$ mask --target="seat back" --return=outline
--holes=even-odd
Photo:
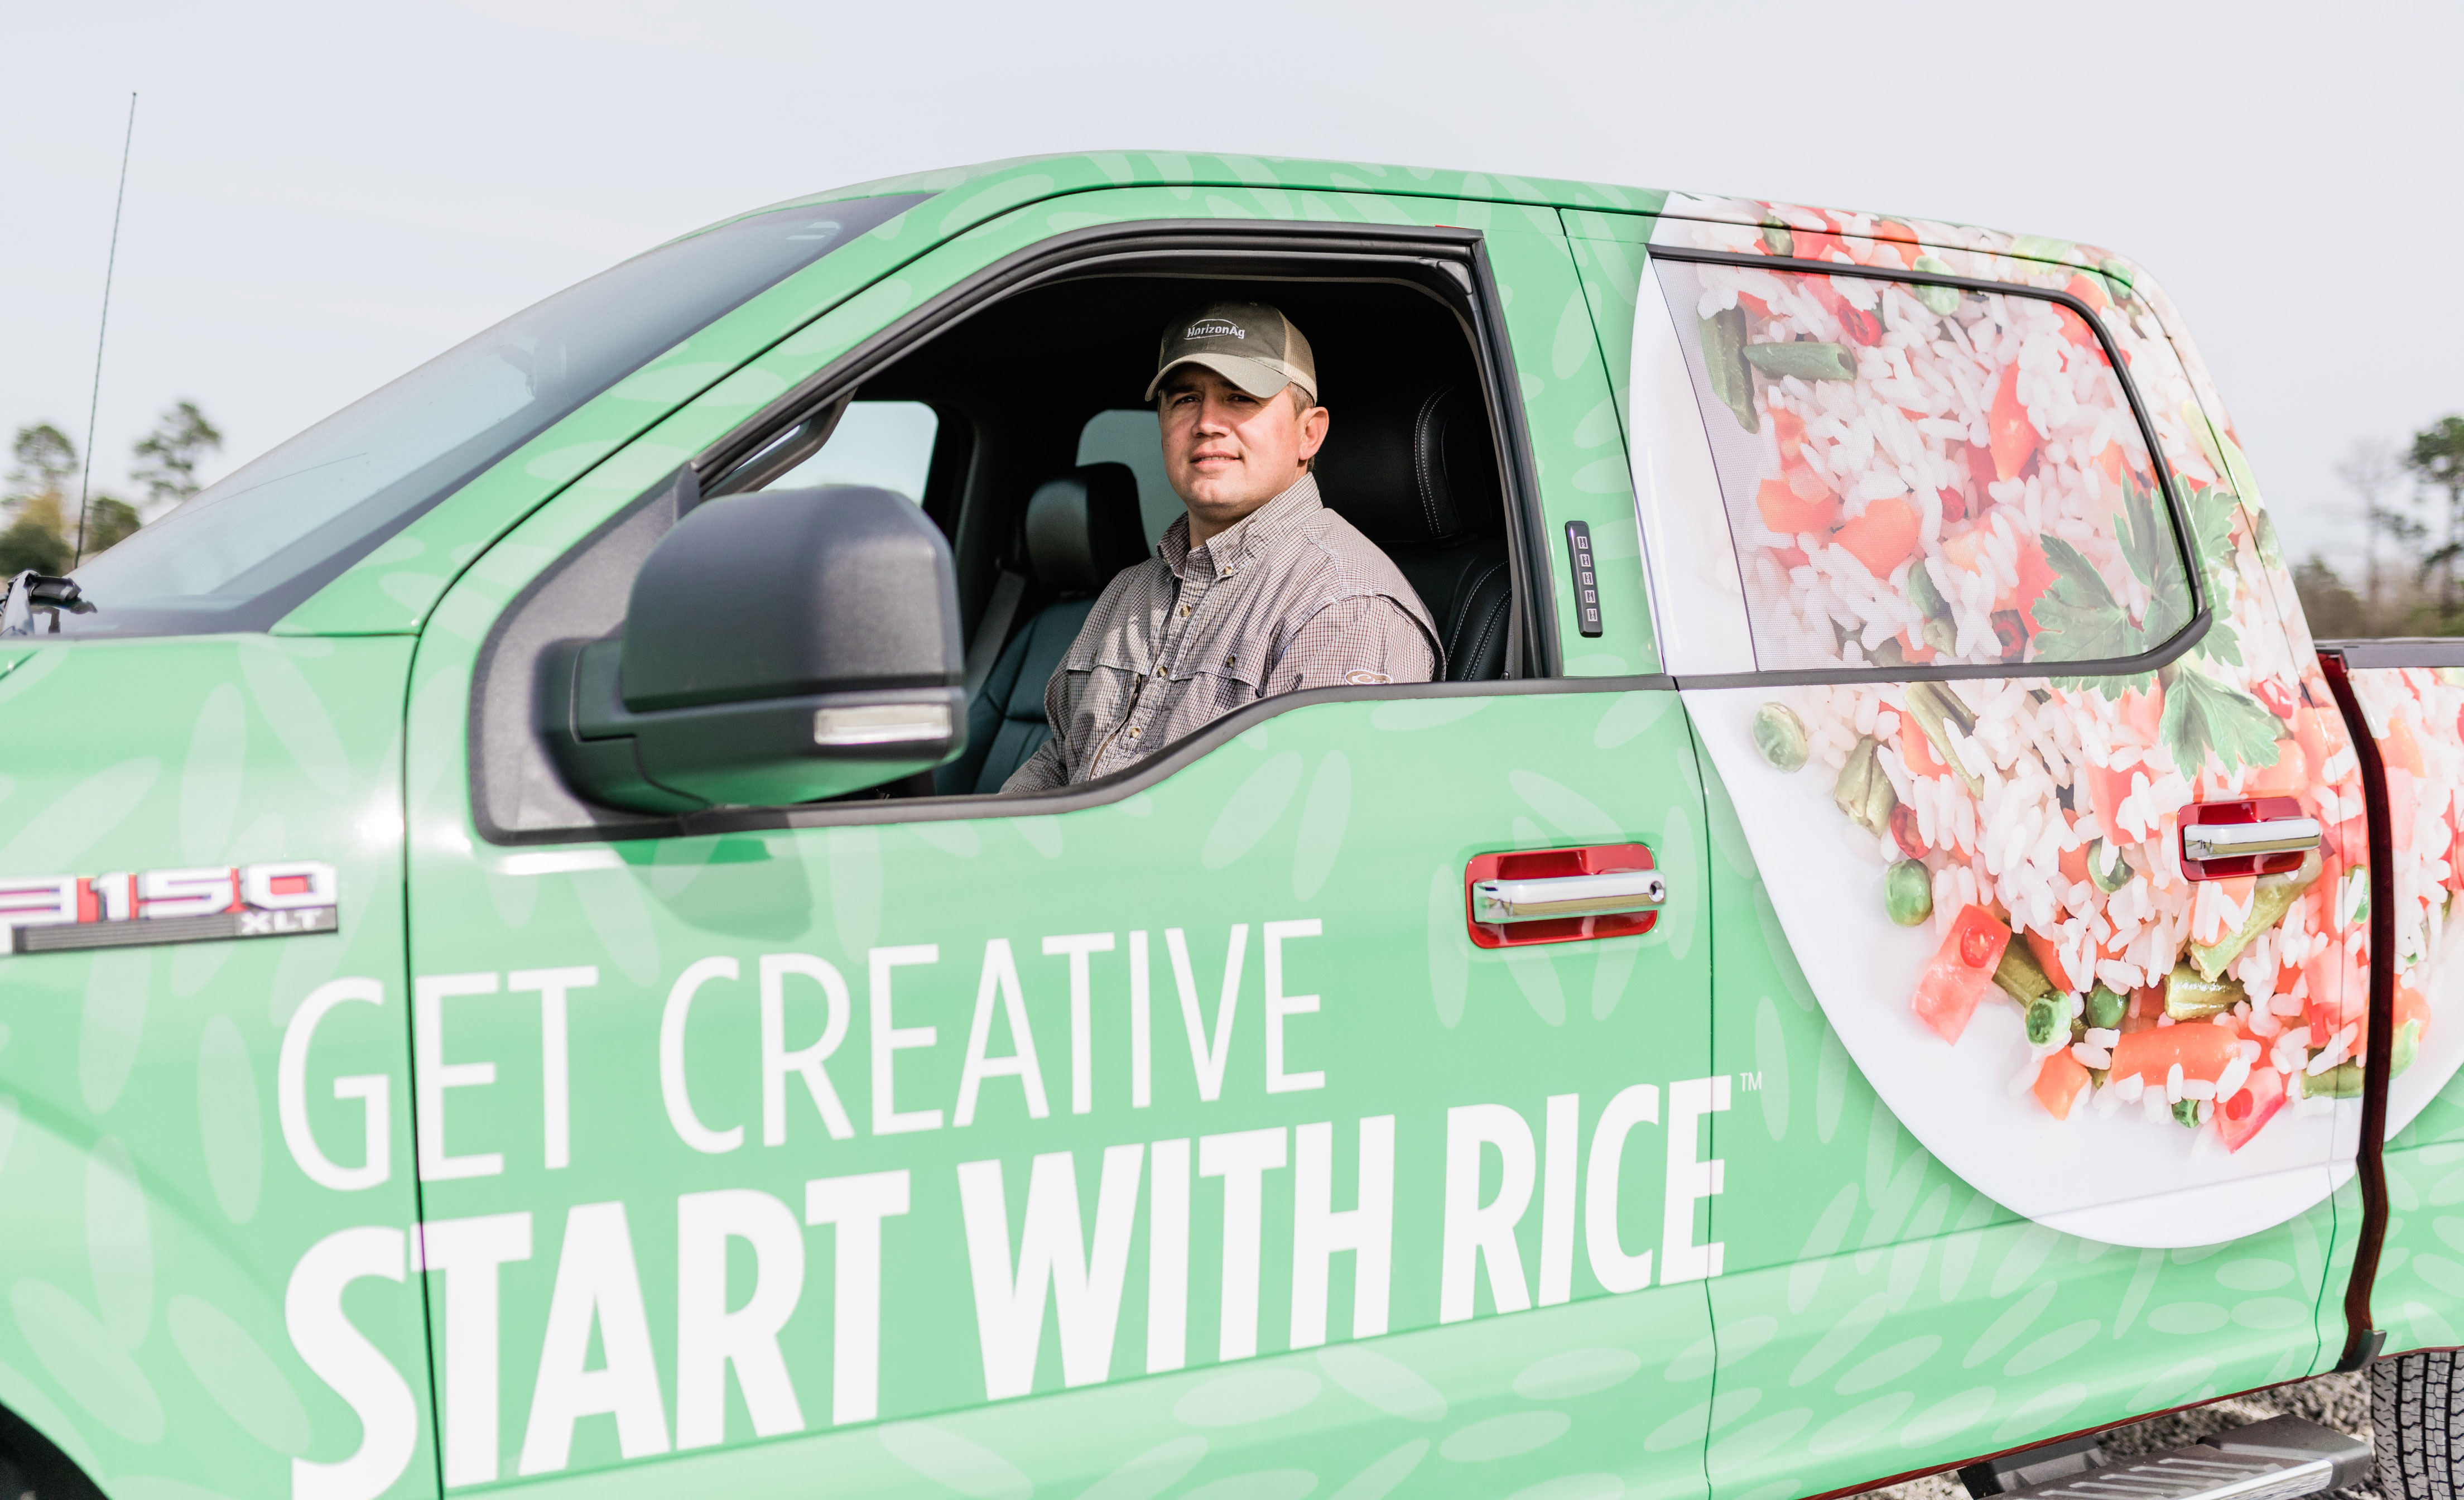
[[[1123,463],[1100,463],[1074,468],[1038,487],[1026,508],[1021,534],[1032,590],[1021,618],[969,708],[968,749],[959,759],[935,770],[935,791],[943,795],[994,793],[1049,737],[1044,693],[1104,587],[1117,573],[1147,557],[1134,474]]]
[[[1420,596],[1438,629],[1445,681],[1491,680],[1504,675],[1511,603],[1508,556],[1502,533],[1504,515],[1490,427],[1476,392],[1451,383],[1429,389],[1346,396],[1337,407],[1315,469],[1323,500],[1384,550]]]

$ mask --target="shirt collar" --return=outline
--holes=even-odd
[[[1173,521],[1157,543],[1157,555],[1176,575],[1183,575],[1194,559],[1202,561],[1204,572],[1227,574],[1250,561],[1312,513],[1324,507],[1312,474],[1304,473],[1291,486],[1197,549],[1189,547],[1189,518],[1186,513]]]

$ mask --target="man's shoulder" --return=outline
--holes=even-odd
[[[1376,595],[1394,599],[1414,613],[1426,616],[1427,608],[1403,572],[1384,548],[1331,507],[1322,505],[1297,532],[1303,546],[1294,560],[1294,572],[1305,573],[1324,600]]]

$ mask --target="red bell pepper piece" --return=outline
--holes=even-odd
[[[1910,1005],[1919,1018],[1947,1042],[1955,1044],[1969,1023],[1979,1001],[1993,987],[1992,975],[2012,936],[2009,928],[1983,909],[1971,903],[1962,909],[1945,939],[1921,975]]]

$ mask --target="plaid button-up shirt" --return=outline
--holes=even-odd
[[[1157,544],[1157,556],[1121,572],[1109,583],[1045,691],[1051,738],[1006,781],[1003,793],[1043,791],[1118,772],[1245,703],[1306,687],[1432,680],[1441,656],[1429,612],[1392,561],[1350,523],[1322,504],[1314,477],[1306,476],[1203,546],[1190,547],[1186,515],[1173,522]]]

